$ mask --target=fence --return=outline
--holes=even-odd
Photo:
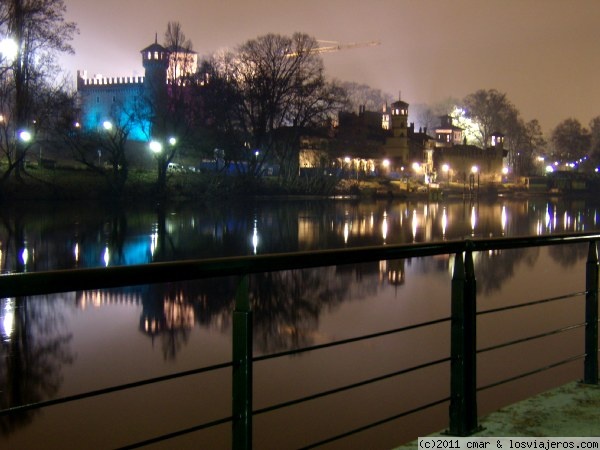
[[[596,233],[576,233],[536,237],[484,239],[310,252],[150,264],[146,265],[5,275],[0,277],[0,297],[4,298],[170,282],[227,276],[240,276],[233,319],[233,345],[231,361],[223,363],[36,403],[11,407],[0,411],[0,417],[99,396],[227,368],[232,368],[232,408],[229,416],[130,444],[121,448],[138,448],[231,422],[233,449],[252,449],[252,420],[255,416],[364,386],[444,363],[450,363],[450,396],[437,400],[311,444],[303,448],[314,448],[449,401],[449,435],[466,436],[478,430],[477,395],[480,391],[577,360],[583,360],[583,382],[598,385],[598,259],[596,243],[600,236]],[[437,255],[456,255],[450,288],[451,316],[409,326],[269,355],[253,356],[253,319],[249,295],[248,278],[250,274],[416,257],[427,257]],[[253,365],[262,361],[339,346],[435,325],[450,322],[451,351],[449,356],[310,395],[259,409],[253,409]],[[516,249],[520,248],[577,244],[588,244],[585,290],[500,308],[477,311],[476,275],[473,260],[473,252]],[[476,349],[477,316],[553,302],[577,296],[585,297],[585,320],[580,323],[484,348]],[[537,369],[484,386],[478,386],[476,364],[478,354],[568,331],[575,328],[585,328],[585,340],[582,353]]]

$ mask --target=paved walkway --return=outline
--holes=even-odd
[[[573,382],[500,409],[487,416],[480,418],[479,424],[484,428],[474,436],[566,437],[600,437],[600,387]],[[396,448],[400,450],[417,449],[417,440]],[[443,431],[430,435],[441,436]]]

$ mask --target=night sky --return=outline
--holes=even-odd
[[[364,83],[396,96],[401,91],[402,99],[411,104],[434,103],[450,97],[460,98],[479,89],[497,89],[507,94],[526,120],[539,119],[545,132],[566,118],[574,117],[587,126],[591,118],[600,115],[600,11],[600,0],[291,0],[102,0],[96,1],[66,0],[68,20],[76,21],[81,31],[74,41],[76,55],[63,58],[64,67],[73,73],[78,69],[87,70],[89,75],[124,76],[143,74],[139,50],[153,42],[156,31],[161,42],[168,21],[179,21],[201,57],[219,49],[238,46],[247,40],[269,32],[289,34],[299,30],[320,39],[347,43],[380,40],[381,46],[349,49],[323,55],[327,74],[331,78]]]

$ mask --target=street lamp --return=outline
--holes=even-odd
[[[27,130],[21,130],[18,135],[20,140],[25,143],[26,143],[30,142],[32,138],[32,134]]]
[[[449,188],[449,174],[450,166],[447,164],[443,164],[442,166],[442,170],[446,175],[447,181],[447,185]]]
[[[149,148],[153,153],[158,155],[159,154],[162,152],[163,147],[161,143],[155,140],[151,140],[149,144]]]
[[[107,120],[103,122],[103,128],[107,131],[111,131],[113,127],[113,124],[109,121]]]
[[[14,39],[10,38],[5,38],[0,41],[0,54],[10,62],[14,61],[17,56],[18,50],[18,46]]]

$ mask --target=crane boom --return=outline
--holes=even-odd
[[[334,52],[346,49],[358,48],[363,47],[369,47],[381,45],[380,41],[355,42],[349,43],[340,43],[336,41],[332,41],[316,40],[320,43],[329,44],[313,48],[310,51],[310,53],[318,53],[316,54]],[[286,54],[286,56],[291,57],[298,56],[297,52],[291,52]]]
[[[339,51],[339,50],[356,48],[365,47],[369,47],[381,45],[381,41],[356,42],[342,44],[334,41],[317,41],[320,42],[326,42],[330,44],[313,49],[312,52],[317,53],[325,53]]]

